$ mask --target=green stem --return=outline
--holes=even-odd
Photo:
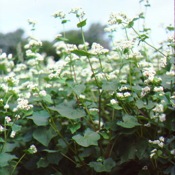
[[[25,152],[18,161],[14,167],[11,173],[11,175],[13,175],[14,172],[18,165],[25,156],[26,154]]]
[[[100,87],[98,83],[98,81],[95,75],[94,68],[93,70],[92,64],[90,60],[89,56],[87,56],[90,67],[92,72],[95,79],[96,84],[99,89]]]
[[[161,54],[166,57],[166,55],[158,49],[152,45],[148,43],[148,42],[144,40],[143,42],[152,48],[156,51],[160,53]],[[133,31],[139,36],[140,35],[132,26]]]
[[[99,117],[98,130],[100,130],[101,126],[101,110],[102,112],[101,105],[101,92],[99,92],[99,97],[98,104],[98,108],[99,112],[98,110]]]
[[[85,46],[85,39],[83,29],[81,26],[81,31],[82,39]]]

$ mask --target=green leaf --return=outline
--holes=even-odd
[[[100,135],[97,133],[89,129],[87,129],[84,134],[84,136],[83,136],[79,134],[76,135],[71,138],[77,142],[77,144],[78,144],[84,147],[87,147],[93,145],[97,146],[98,144],[98,142],[96,142],[100,139]]]
[[[0,143],[4,143],[6,141],[4,139],[0,137]]]
[[[61,153],[56,152],[54,153],[48,153],[47,155],[47,159],[49,163],[50,164],[54,164],[58,165],[59,161],[61,160],[63,156],[62,157]],[[60,149],[59,152],[61,152]]]
[[[52,104],[53,102],[50,95],[48,93],[47,95],[42,97],[42,100],[48,103]]]
[[[73,124],[69,126],[71,133],[74,134],[81,126],[81,124],[79,123],[73,123]]]
[[[12,125],[12,130],[16,132],[20,131],[22,126],[15,124]]]
[[[115,91],[117,89],[118,85],[115,79],[115,81],[108,81],[110,80],[106,81],[104,80],[102,84],[102,89],[105,91]]]
[[[148,101],[148,104],[146,105],[146,109],[152,109],[155,105],[155,103],[151,101]]]
[[[52,138],[56,136],[56,133],[52,130],[54,129],[50,128],[49,129],[45,127],[40,127],[36,129],[33,133],[33,138],[45,146],[49,146],[48,145],[50,142]]]
[[[69,42],[68,41],[68,39],[64,37],[58,37],[54,40],[59,41]]]
[[[27,118],[34,120],[32,121],[38,126],[44,126],[48,125],[48,123],[49,113],[47,111],[43,110],[41,111],[37,111],[33,113],[33,116]]]
[[[75,107],[75,102],[71,101],[63,103],[62,103],[58,105],[55,107],[51,107],[49,108],[55,111],[59,112],[62,117],[65,117],[69,119],[74,119],[72,120],[78,119],[86,115],[85,111],[83,109],[75,108],[74,105]]]
[[[11,143],[7,142],[4,146],[3,148],[3,152],[11,152],[17,147],[19,147],[19,145],[16,141],[16,143]]]
[[[85,91],[86,87],[84,84],[77,84],[72,87],[73,90],[78,96]]]
[[[86,19],[82,21],[77,24],[77,27],[80,28],[86,25],[86,23],[87,19]]]
[[[129,22],[127,27],[130,28],[132,28],[134,25],[134,21],[133,20]]]
[[[64,24],[70,21],[71,20],[62,20],[61,23]]]
[[[9,162],[14,159],[16,159],[18,158],[14,155],[13,155],[6,153],[0,153],[0,167],[4,167],[10,164],[9,163]]]
[[[71,52],[79,56],[85,56],[89,57],[93,55],[92,54],[82,50],[75,50],[71,51]]]
[[[107,159],[102,162],[91,162],[90,161],[89,166],[95,170],[97,172],[111,172],[112,168],[113,168],[117,165],[116,164],[112,159],[113,158],[109,158]]]
[[[143,101],[139,99],[139,100],[136,101],[136,105],[138,108],[139,109],[145,108],[145,106],[144,101]]]
[[[49,164],[49,163],[45,158],[41,157],[39,161],[37,163],[37,168],[44,168],[48,166]]]
[[[0,174],[3,175],[11,175],[10,170],[8,167],[0,167]]]
[[[133,128],[137,126],[141,126],[140,125],[138,122],[136,117],[134,116],[132,116],[127,114],[122,117],[123,121],[118,121],[117,124],[118,125],[125,128]]]

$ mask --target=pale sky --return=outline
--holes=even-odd
[[[37,21],[36,29],[35,34],[39,39],[53,40],[56,35],[57,34],[62,31],[62,26],[59,21],[51,15],[56,12],[61,10],[67,13],[73,8],[78,7],[82,7],[86,14],[87,22],[87,26],[94,22],[99,22],[103,24],[107,24],[107,21],[111,12],[123,12],[127,14],[132,17],[139,13],[142,9],[141,9],[139,4],[139,0],[0,0],[0,32],[5,33],[12,32],[19,28],[25,29],[26,36],[30,34],[30,28],[27,21],[29,18]],[[152,36],[156,38],[156,40],[162,38],[164,34],[163,31],[162,26],[166,26],[170,24],[174,25],[174,0],[149,0],[152,8],[148,8],[147,17],[147,26],[153,28]],[[66,25],[66,29],[76,28],[77,19],[73,16],[69,15],[71,21]]]

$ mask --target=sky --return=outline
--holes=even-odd
[[[26,36],[30,35],[31,32],[28,23],[28,19],[32,19],[37,22],[35,34],[39,39],[44,40],[53,40],[56,35],[63,30],[62,26],[59,20],[54,18],[52,15],[57,11],[63,11],[67,13],[72,9],[70,8],[81,7],[85,11],[87,20],[87,28],[92,23],[96,22],[100,22],[102,24],[107,24],[108,19],[111,12],[116,12],[114,13],[122,12],[126,13],[130,17],[134,16],[144,9],[139,5],[139,0],[0,0],[0,33],[6,33],[15,31],[17,29],[22,28],[25,32]],[[152,35],[153,39],[157,40],[164,39],[165,33],[162,27],[171,24],[174,26],[174,0],[149,0],[152,8],[148,8],[147,15],[147,19],[146,24],[153,29]],[[76,29],[77,20],[73,15],[69,15],[70,22],[66,25],[66,30]]]

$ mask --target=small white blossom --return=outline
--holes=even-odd
[[[119,92],[115,95],[117,95],[117,97],[122,98],[124,97],[123,93]]]
[[[160,114],[159,117],[160,122],[164,122],[166,119],[166,115],[164,114]]]
[[[60,11],[56,12],[52,15],[56,18],[59,17],[60,19],[64,19],[66,16],[66,15],[63,11]]]
[[[104,47],[99,44],[94,42],[92,45],[90,52],[91,53],[96,55],[101,54],[106,54],[110,51],[109,50],[104,48]]]
[[[157,149],[154,149],[151,151],[150,158],[152,158],[156,155]]]
[[[150,87],[148,86],[144,86],[146,87],[142,88],[141,97],[144,97],[149,91],[150,93]]]
[[[95,108],[90,108],[89,111],[92,112],[99,112],[99,109]]]
[[[14,138],[16,134],[15,130],[14,132],[13,130],[10,135],[11,138]]]
[[[119,91],[123,91],[128,89],[127,86],[121,86],[123,87],[119,88]]]
[[[23,109],[28,110],[32,108],[34,106],[29,104],[28,105],[28,100],[26,99],[20,98],[16,101],[18,102],[17,109]]]
[[[35,145],[31,145],[28,151],[32,154],[36,153],[37,151],[37,149]]]
[[[144,170],[148,170],[148,166],[145,166],[141,169]]]
[[[169,152],[173,155],[175,155],[175,149],[173,149]]]
[[[15,115],[16,120],[17,120],[21,118],[20,115]]]
[[[156,92],[163,92],[163,90],[164,90],[162,86],[158,87],[155,87],[154,90]]]
[[[132,95],[131,94],[130,92],[124,92],[123,96],[124,94],[124,97],[128,97]]]
[[[4,127],[0,125],[0,132],[3,132],[4,131]]]
[[[112,105],[117,104],[119,102],[117,100],[113,99],[111,99],[110,102]]]
[[[84,99],[85,99],[85,95],[81,94],[80,93],[79,98]]]
[[[160,113],[164,111],[164,106],[161,104],[156,104],[155,108],[153,108],[153,111],[156,112]]]
[[[70,13],[76,14],[76,18],[77,16],[80,20],[84,20],[83,19],[85,15],[85,13],[81,7],[75,7],[77,8],[72,8],[70,12],[68,13]]]
[[[162,143],[163,142],[165,141],[165,138],[162,136],[160,136],[159,139]]]
[[[48,93],[44,90],[41,90],[39,93],[40,96],[46,96],[47,94]]]
[[[4,109],[9,109],[9,105],[7,104],[5,104]]]
[[[9,123],[11,120],[11,118],[7,116],[5,118],[6,123]]]

